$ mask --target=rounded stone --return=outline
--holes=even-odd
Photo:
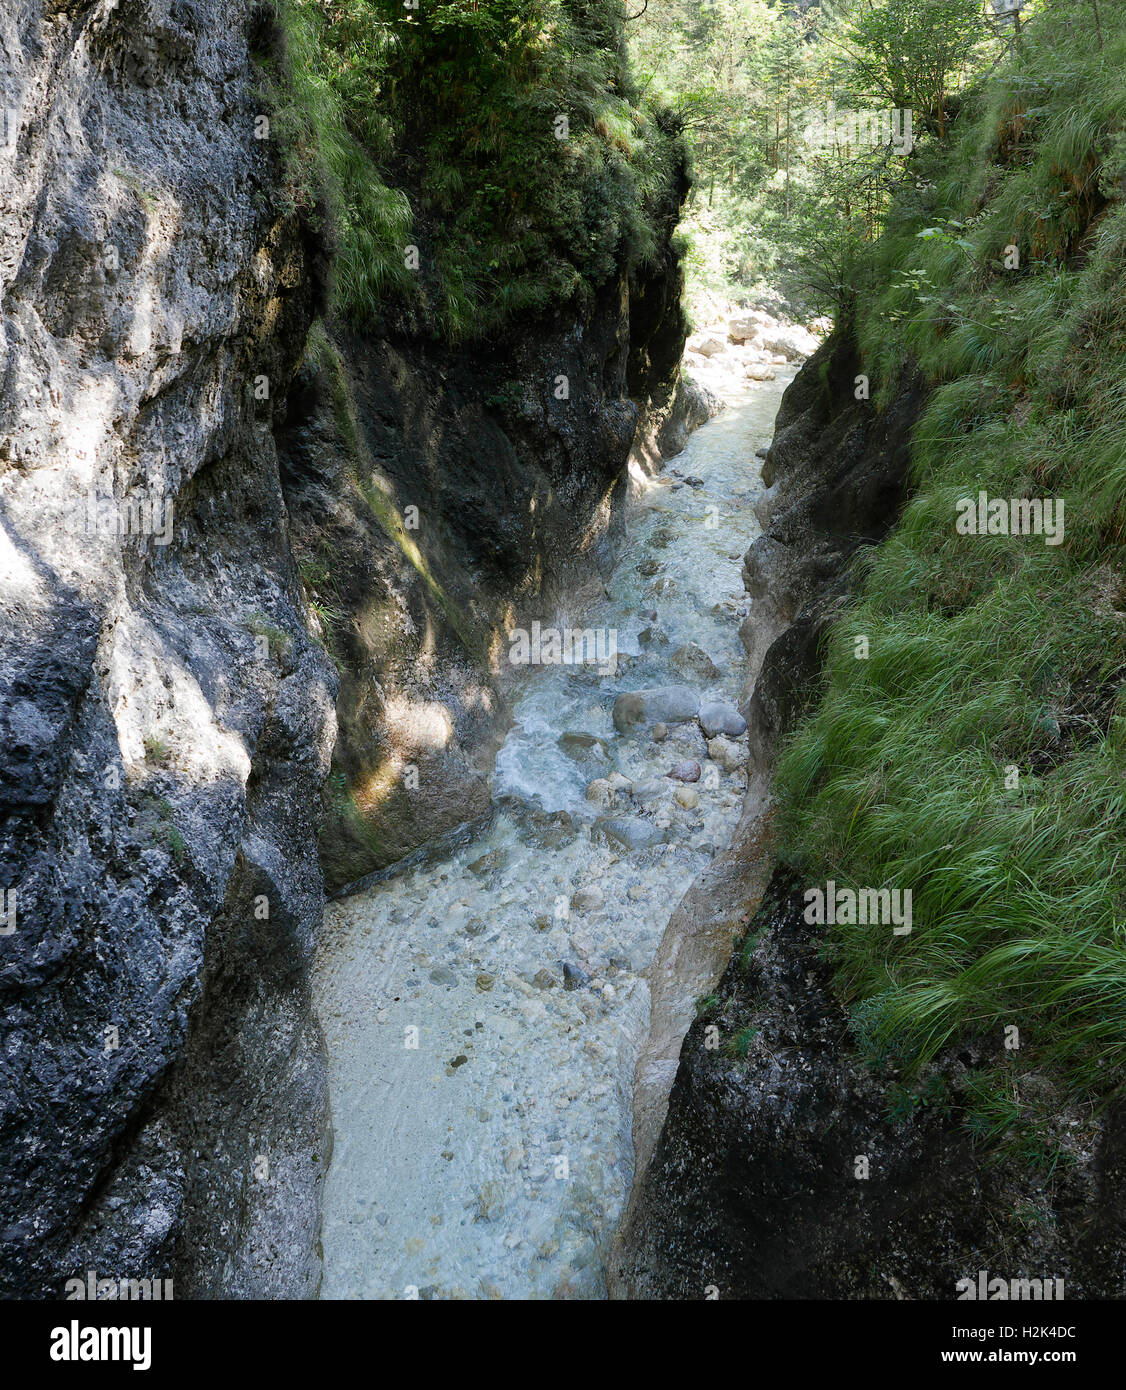
[[[581,888],[574,893],[571,900],[571,906],[572,910],[581,912],[594,911],[602,907],[604,900],[604,895],[600,887],[592,886]]]
[[[701,705],[697,718],[706,737],[711,738],[721,735],[731,738],[740,737],[747,729],[746,721],[733,706],[721,701],[712,701]]]
[[[695,759],[686,759],[676,763],[668,773],[668,777],[683,783],[691,783],[699,780],[701,773],[700,764]]]

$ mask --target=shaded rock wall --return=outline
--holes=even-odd
[[[1124,1269],[1123,1122],[1120,1106],[1098,1127],[1060,1112],[1068,1159],[1050,1174],[1014,1161],[988,1165],[946,1109],[983,1058],[976,1048],[942,1059],[943,1097],[897,1116],[889,1106],[897,1074],[859,1060],[850,1046],[849,1022],[835,995],[816,929],[804,923],[803,885],[777,870],[744,941],[715,989],[717,1002],[702,1013],[686,1039],[667,1119],[619,1277],[626,1296],[663,1299],[704,1299],[710,1285],[721,1299],[798,1298],[954,1299],[959,1279],[977,1280],[980,1270],[1007,1279],[1062,1280],[1066,1299],[1121,1296]],[[721,1047],[709,1050],[705,1030],[716,1027]],[[858,1177],[858,1162],[868,1163],[868,1177]]]
[[[638,406],[629,398],[630,294],[622,276],[591,313],[527,326],[490,351],[451,353],[413,341],[306,338],[323,300],[324,248],[297,217],[277,217],[280,174],[269,142],[254,139],[259,103],[252,53],[273,40],[247,0],[24,0],[0,14],[0,283],[5,323],[0,362],[0,880],[9,914],[0,921],[0,1295],[58,1297],[69,1277],[174,1278],[176,1297],[312,1297],[318,1289],[319,1184],[331,1153],[321,1034],[310,1007],[307,967],[323,904],[322,856],[333,888],[407,851],[482,804],[488,750],[504,726],[502,626],[520,610],[547,617],[560,584],[610,563]],[[413,759],[424,800],[410,801],[395,778]],[[557,374],[569,375],[569,402],[554,397]]]
[[[316,607],[327,614],[326,639],[340,667],[339,736],[326,801],[322,856],[330,888],[337,889],[396,860],[490,806],[486,776],[509,719],[505,695],[513,680],[507,633],[515,625],[554,621],[560,601],[610,573],[622,538],[629,451],[644,439],[652,466],[679,448],[708,412],[678,371],[684,336],[680,261],[667,242],[664,254],[640,276],[619,275],[584,316],[570,309],[522,323],[502,342],[456,348],[410,338],[374,338],[338,331],[309,354],[292,399],[282,442],[286,496],[298,537],[298,556]],[[680,206],[674,204],[665,219],[670,238]]]
[[[6,1294],[59,1296],[65,1277],[91,1269],[106,1277],[176,1276],[177,1292],[306,1294],[316,1287],[317,1178],[327,1138],[317,1030],[304,971],[322,900],[313,821],[334,735],[335,671],[307,633],[270,426],[315,307],[315,283],[300,228],[268,212],[273,177],[268,148],[254,139],[249,6],[230,0],[51,4],[28,0],[0,15],[0,97],[11,138],[0,164],[0,237],[4,332],[0,363],[0,517],[4,609],[0,672],[0,884],[18,894],[18,929],[0,940],[0,993],[4,1041],[0,1087],[0,1288]]]
[[[683,166],[669,186],[667,205],[660,209],[659,224],[664,232],[659,254],[636,270],[630,280],[630,338],[627,368],[627,390],[639,407],[639,417],[630,460],[649,475],[660,470],[664,462],[682,451],[691,433],[723,408],[720,401],[681,370],[688,324],[683,310],[684,274],[674,234],[690,184]]]

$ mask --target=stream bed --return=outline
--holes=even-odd
[[[746,659],[737,631],[748,604],[741,580],[741,558],[759,530],[753,507],[762,490],[755,450],[769,443],[777,406],[794,372],[780,367],[777,380],[747,385],[729,396],[726,411],[699,429],[657,480],[634,480],[628,540],[602,599],[552,623],[614,634],[618,669],[604,674],[593,664],[532,666],[514,702],[514,721],[492,772],[492,818],[439,852],[417,857],[373,886],[328,906],[314,968],[315,1001],[327,1041],[334,1147],[324,1193],[322,1298],[602,1298],[605,1253],[631,1189],[631,1114],[634,1065],[650,1021],[646,974],[674,908],[697,874],[725,847],[738,821],[746,777],[737,751],[712,760],[697,720],[671,724],[660,742],[645,728],[619,734],[611,716],[621,693],[685,685],[706,701],[738,702]],[[702,773],[694,783],[669,778],[671,768],[696,761]]]

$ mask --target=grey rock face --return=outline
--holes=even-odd
[[[314,811],[334,734],[335,671],[309,636],[289,549],[271,425],[311,317],[315,291],[298,225],[266,215],[258,195],[274,181],[269,143],[255,141],[249,5],[193,0],[172,21],[141,1],[77,9],[29,1],[1,15],[0,107],[19,113],[12,148],[0,162],[0,284],[6,328],[0,359],[0,498],[5,536],[0,694],[0,884],[18,894],[18,930],[0,940],[0,999],[5,1047],[0,1067],[0,1286],[7,1295],[59,1296],[63,1279],[86,1270],[137,1278],[176,1276],[176,1294],[308,1296],[317,1290],[318,1185],[328,1154],[320,1037],[303,974],[322,903]],[[269,383],[269,399],[255,399],[255,379]]]
[[[324,361],[299,360],[319,304],[325,253],[306,223],[284,214],[273,144],[255,139],[257,8],[250,0],[122,0],[116,7],[27,0],[0,13],[0,112],[14,113],[0,157],[0,378],[0,884],[15,927],[0,943],[0,1294],[55,1298],[72,1274],[174,1279],[176,1297],[307,1297],[318,1291],[319,1189],[331,1150],[320,1030],[310,1008],[307,966],[324,899],[318,840],[326,814],[378,771],[423,748],[421,787],[445,790],[419,809],[400,797],[323,857],[335,886],[410,849],[471,809],[483,786],[475,756],[504,724],[504,702],[479,657],[507,596],[550,602],[524,582],[542,560],[560,583],[564,558],[591,569],[612,561],[625,463],[641,408],[656,439],[676,442],[701,415],[676,377],[682,335],[676,258],[668,247],[628,286],[620,276],[581,323],[563,313],[488,352],[447,354],[426,343],[346,340],[339,351],[357,419],[340,421]],[[366,493],[378,457],[394,506],[418,505],[425,521],[413,560]],[[340,589],[343,643],[305,601],[327,553]],[[562,370],[582,389],[583,412],[561,413],[545,386]],[[522,386],[506,407],[488,405],[507,380]],[[358,422],[359,453],[340,441]]]

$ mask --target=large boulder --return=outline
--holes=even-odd
[[[627,733],[638,726],[684,722],[695,718],[700,706],[700,696],[688,686],[671,686],[621,694],[615,702],[612,718],[615,728],[621,733]]]
[[[596,833],[613,847],[627,852],[648,849],[664,842],[665,836],[664,832],[652,822],[639,819],[610,819],[596,822]]]
[[[764,331],[762,335],[762,346],[771,353],[783,356],[789,362],[803,362],[814,353],[819,345],[819,339],[800,325],[791,325],[779,324],[776,329]]]
[[[750,342],[756,346],[761,345],[759,341],[766,330],[773,330],[779,327],[778,320],[764,311],[758,310],[750,310],[730,320],[728,330],[729,339],[734,343],[739,344]]]
[[[723,352],[726,346],[722,340],[715,336],[709,335],[693,345],[694,351],[705,357],[710,358]]]
[[[669,656],[670,663],[679,671],[706,681],[716,680],[721,673],[709,655],[697,643],[691,642],[680,646]]]

